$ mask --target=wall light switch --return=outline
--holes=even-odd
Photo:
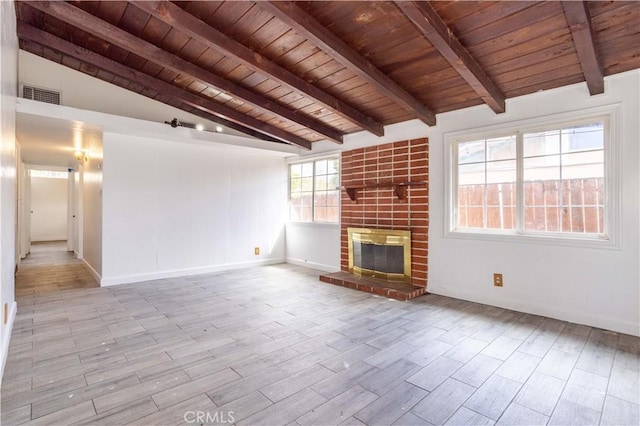
[[[260,247],[255,247],[254,250],[254,254],[256,255],[260,255]]]

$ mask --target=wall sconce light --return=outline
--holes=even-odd
[[[74,153],[74,158],[79,161],[83,161],[84,160],[85,162],[88,161],[88,157],[87,157],[85,152],[81,150],[76,150]]]

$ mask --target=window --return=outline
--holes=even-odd
[[[337,223],[339,219],[339,202],[340,196],[339,179],[339,158],[329,158],[290,165],[290,220],[298,222],[320,222]]]
[[[506,132],[494,131],[483,135],[451,137],[451,178],[449,230],[455,233],[558,237],[607,240],[611,238],[612,198],[614,190],[612,167],[608,164],[611,114],[552,124],[524,125]]]
[[[64,179],[67,179],[70,173],[61,171],[43,170],[32,169],[28,172],[31,177],[47,178]]]

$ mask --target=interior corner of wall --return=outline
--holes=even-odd
[[[87,258],[83,258],[81,259],[84,265],[88,269],[90,273],[97,282],[98,284],[102,286],[102,283],[103,279],[101,275],[96,270],[86,259]]]

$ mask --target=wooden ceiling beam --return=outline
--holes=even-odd
[[[219,51],[241,63],[255,72],[261,73],[315,101],[340,116],[362,128],[378,136],[384,136],[384,126],[375,120],[313,85],[267,58],[252,50],[216,29],[169,1],[163,0],[159,1],[134,1],[130,3],[212,49]]]
[[[587,3],[583,1],[562,1],[563,10],[572,35],[573,41],[576,51],[589,91],[591,95],[599,94],[604,92],[604,76],[602,64],[598,55],[596,47],[595,36]]]
[[[311,149],[311,142],[266,123],[241,113],[231,108],[177,87],[171,84],[119,63],[94,52],[71,43],[58,37],[34,27],[22,21],[17,22],[18,37],[22,40],[32,42],[51,49],[79,60],[94,67],[118,76],[136,84],[174,98],[203,112],[204,117],[253,136],[261,138],[267,135],[269,140],[275,139],[299,146],[306,149]]]
[[[332,56],[373,86],[380,92],[430,126],[435,125],[436,120],[435,115],[430,109],[376,67],[338,37],[327,29],[314,18],[293,2],[275,1],[260,1],[255,3],[292,28],[301,35],[309,39],[312,43]]]
[[[473,89],[494,112],[499,113],[505,112],[505,97],[499,89],[473,57],[461,43],[437,12],[432,5],[424,1],[419,2],[413,1],[395,1],[396,4],[415,26],[440,53],[456,71]]]
[[[245,88],[212,73],[194,64],[164,50],[68,3],[61,1],[30,1],[25,3],[43,12],[152,62],[180,74],[185,75],[208,86],[215,88],[266,112],[274,114],[284,119],[301,125],[329,139],[342,143],[343,133],[325,124],[296,112],[257,94]]]

